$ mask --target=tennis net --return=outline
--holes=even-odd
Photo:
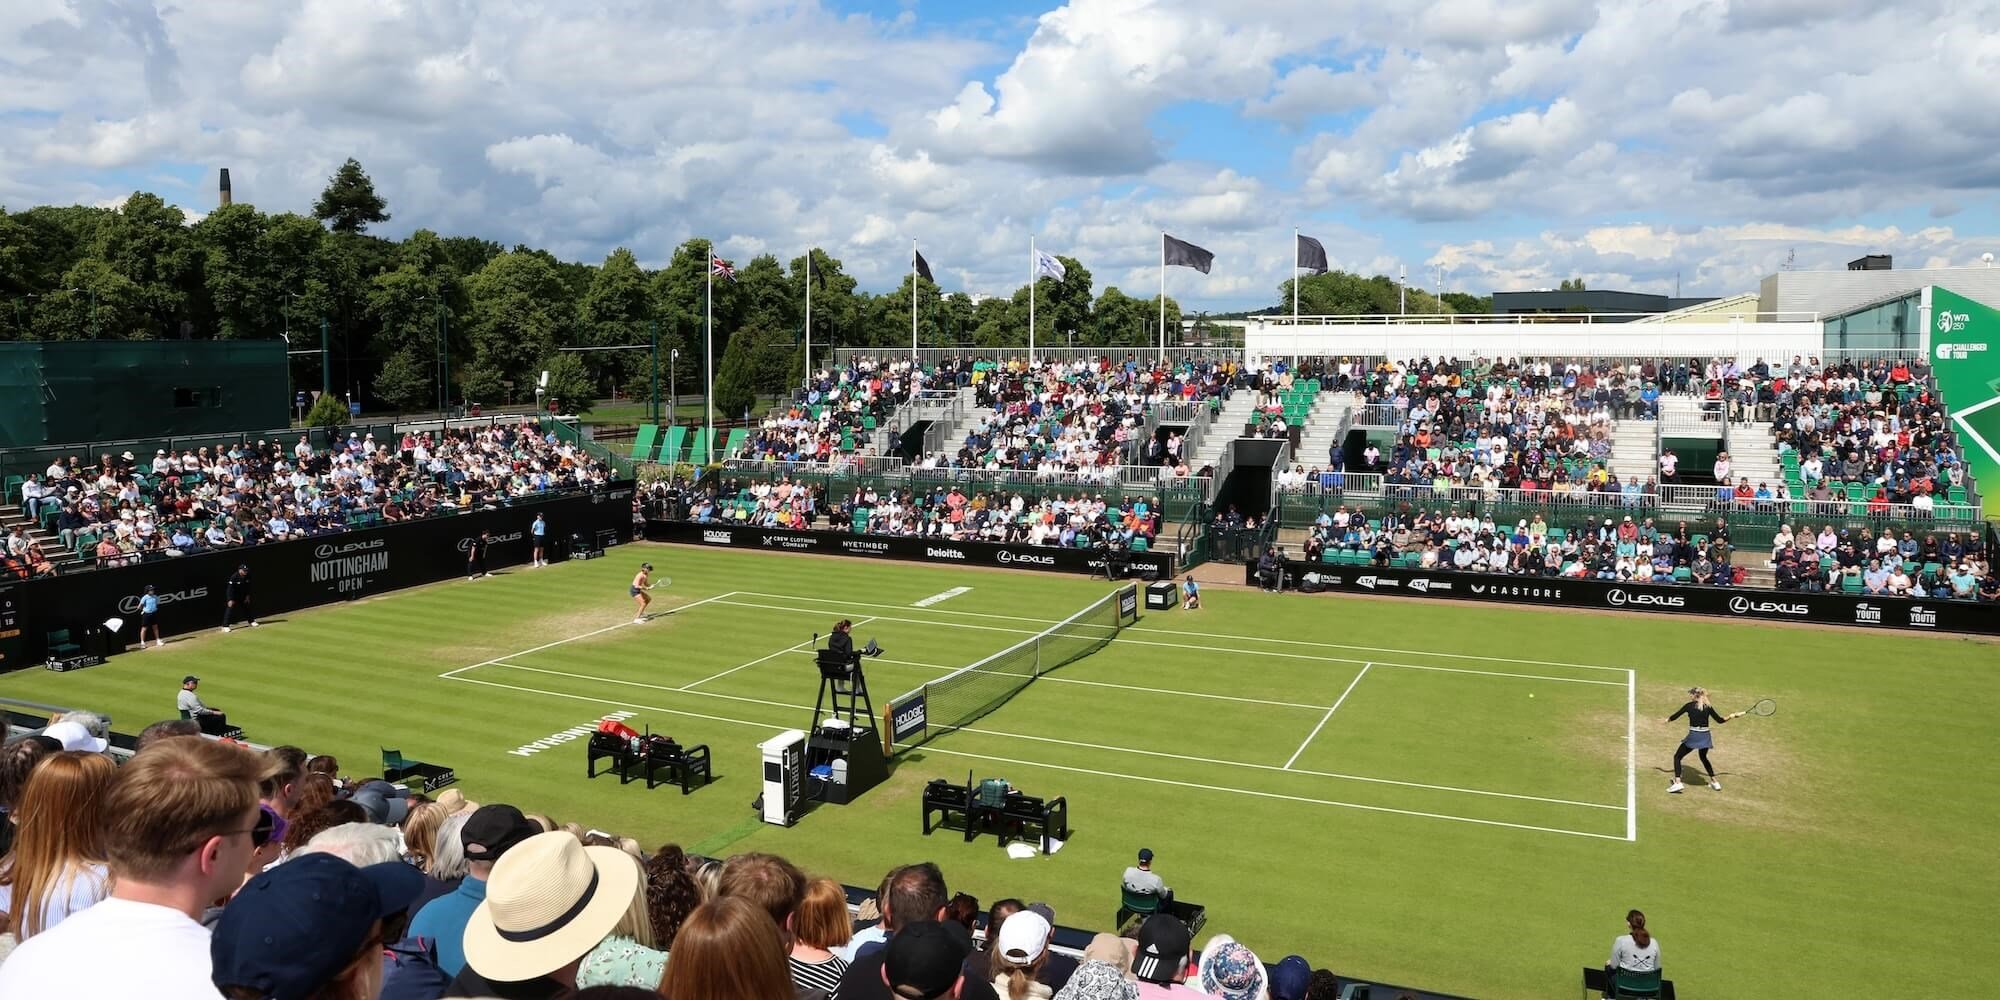
[[[1000,706],[1038,677],[1100,649],[1138,618],[1138,587],[1127,585],[1033,637],[890,700],[884,714],[885,727],[894,753],[917,747],[933,737],[967,726]]]

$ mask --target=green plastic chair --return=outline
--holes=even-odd
[[[651,455],[656,443],[659,429],[658,425],[647,423],[639,426],[629,457],[635,461],[644,461]]]
[[[688,427],[680,425],[675,425],[668,428],[659,452],[658,461],[662,464],[674,464],[680,462],[686,450]]]
[[[1650,1000],[1661,995],[1662,973],[1657,969],[1647,973],[1632,972],[1621,969],[1614,971],[1612,979],[1613,997],[1619,1000]]]

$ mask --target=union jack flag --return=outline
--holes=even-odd
[[[728,261],[718,256],[711,255],[711,275],[719,276],[731,281],[735,280],[735,271],[733,265]]]

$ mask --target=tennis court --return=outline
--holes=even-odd
[[[1179,612],[1153,612],[1039,679],[1005,678],[1001,697],[974,699],[997,708],[932,739],[907,757],[1043,787],[1061,787],[1066,773],[1297,804],[1300,810],[1335,809],[1611,840],[1637,839],[1632,743],[1635,675],[1623,667],[1315,641],[1195,629]],[[894,698],[1044,633],[1063,619],[1010,613],[969,595],[926,605],[765,591],[675,595],[682,601],[647,622],[610,625],[446,671],[448,680],[594,705],[638,709],[699,725],[742,726],[744,743],[809,722],[817,679],[811,668],[814,637],[839,618],[853,619],[857,641],[875,639],[886,655],[864,661],[877,716]],[[933,730],[957,723],[932,698]]]

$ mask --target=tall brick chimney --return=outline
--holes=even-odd
[[[228,168],[222,168],[220,172],[219,191],[219,206],[227,206],[232,204],[232,198],[230,178]]]

